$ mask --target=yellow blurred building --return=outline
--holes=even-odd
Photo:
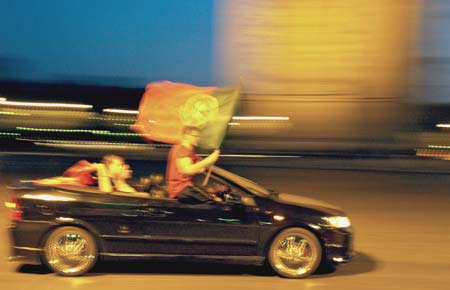
[[[218,1],[216,28],[217,78],[220,83],[235,83],[242,81],[245,93],[241,114],[246,115],[281,116],[289,117],[290,125],[275,129],[281,140],[290,140],[295,148],[301,147],[340,146],[382,146],[401,143],[398,131],[403,129],[408,120],[404,103],[408,95],[408,78],[411,46],[416,40],[417,23],[419,8],[418,2],[409,0],[342,0],[338,1],[316,0],[268,0],[264,1],[235,0],[231,1]],[[274,136],[274,130],[251,130],[255,137]],[[245,135],[249,133],[244,127],[234,126],[232,133]]]

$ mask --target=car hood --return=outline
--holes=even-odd
[[[344,211],[340,208],[336,206],[323,201],[319,200],[298,195],[291,194],[285,193],[279,193],[274,196],[274,200],[280,203],[308,208],[325,212],[325,213],[333,215],[344,215]]]

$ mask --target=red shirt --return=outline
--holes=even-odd
[[[192,179],[193,175],[185,174],[180,173],[176,164],[176,160],[180,158],[185,158],[187,157],[191,159],[192,163],[197,163],[200,159],[195,153],[194,149],[190,149],[185,147],[180,144],[175,144],[177,145],[173,145],[169,153],[166,174],[166,179],[167,187],[169,194],[169,198],[176,198],[181,191],[187,186],[192,184]]]
[[[77,178],[77,183],[81,186],[88,186],[95,185],[96,183],[96,179],[88,172],[87,168],[89,168],[91,164],[86,160],[81,160],[66,170],[63,174],[64,177],[72,177]]]

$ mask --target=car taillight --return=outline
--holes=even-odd
[[[18,221],[22,220],[23,218],[22,211],[20,207],[19,199],[15,197],[12,197],[10,201],[6,201],[5,204],[6,207],[10,209],[10,216],[11,220]]]

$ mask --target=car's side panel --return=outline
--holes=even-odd
[[[182,204],[174,200],[168,201],[155,201],[150,205],[148,215],[142,220],[147,244],[145,250],[148,253],[203,255],[239,255],[248,256],[255,255],[259,232],[259,226],[255,217],[247,213],[245,207],[235,205],[217,204],[208,203],[195,205]]]

